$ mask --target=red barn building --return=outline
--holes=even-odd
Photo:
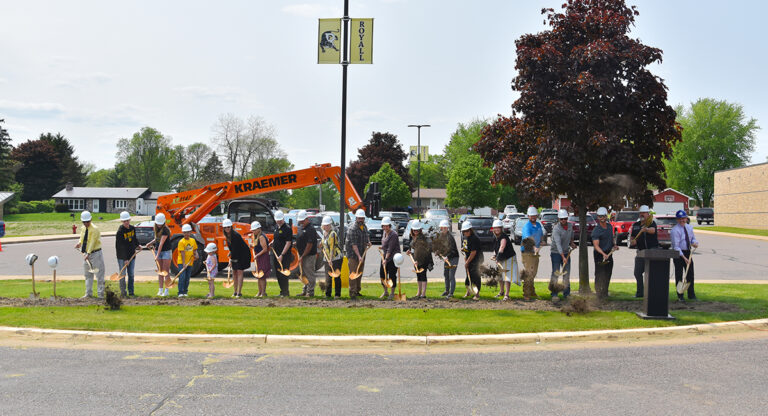
[[[683,203],[683,208],[687,213],[689,210],[689,205],[690,197],[672,188],[666,188],[665,190],[654,193],[654,206],[659,205],[674,203]]]

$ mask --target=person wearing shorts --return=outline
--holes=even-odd
[[[432,251],[430,245],[422,231],[422,224],[419,220],[412,224],[411,231],[410,247],[405,254],[411,256],[415,262],[414,267],[423,271],[416,273],[418,290],[415,299],[425,299],[427,287],[427,271],[433,269],[433,264]]]
[[[154,234],[155,238],[146,245],[154,248],[155,260],[158,267],[158,282],[159,288],[157,296],[169,296],[168,288],[165,287],[165,280],[170,272],[170,265],[172,254],[172,250],[170,242],[171,233],[169,228],[166,225],[166,216],[162,213],[155,215]]]

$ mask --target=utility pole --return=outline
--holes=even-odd
[[[412,124],[407,127],[416,127],[418,132],[417,145],[417,218],[421,219],[421,210],[420,187],[420,159],[421,161],[420,152],[420,131],[422,127],[432,127],[427,124]]]
[[[346,160],[346,128],[347,106],[347,77],[349,61],[349,41],[348,39],[350,18],[349,15],[349,0],[344,0],[344,12],[341,29],[343,42],[342,53],[342,105],[341,128],[341,152],[340,175],[339,181],[340,185],[340,204],[339,208],[340,216],[340,228],[338,234],[341,247],[344,247],[345,241],[346,222],[345,207],[346,200],[345,191],[346,176],[345,172]]]

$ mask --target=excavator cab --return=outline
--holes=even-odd
[[[259,221],[262,227],[263,232],[269,234],[273,234],[276,228],[276,223],[272,211],[272,204],[270,200],[262,199],[254,199],[250,200],[235,200],[229,203],[227,210],[227,218],[234,222],[244,223],[249,225],[254,221]]]

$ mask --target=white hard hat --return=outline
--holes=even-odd
[[[534,206],[530,206],[527,211],[527,216],[536,216],[538,215],[538,211]]]
[[[362,209],[358,209],[355,214],[355,217],[358,218],[366,218],[365,211]]]
[[[422,224],[420,221],[416,220],[415,220],[412,225],[411,228],[413,230],[421,230],[422,228]]]
[[[281,211],[276,211],[274,214],[274,219],[277,221],[284,221],[284,213]]]
[[[391,218],[388,216],[384,216],[381,222],[382,227],[383,226],[390,226],[392,225]]]
[[[250,227],[251,231],[256,231],[254,230],[259,229],[261,228],[261,224],[257,221],[253,221]]]
[[[86,210],[81,212],[80,217],[81,221],[85,222],[90,221],[92,220],[92,216],[90,212]]]
[[[447,220],[442,220],[439,225],[440,228],[450,228],[450,222]]]
[[[30,266],[34,264],[38,257],[38,256],[32,253],[29,253],[25,258],[26,261],[29,266],[30,264]]]
[[[215,243],[208,243],[205,248],[204,251],[207,253],[212,253],[216,251],[217,251],[217,247]]]
[[[333,224],[333,221],[331,217],[327,215],[325,216],[324,216],[322,220],[321,225],[326,226],[324,225],[329,225]]]
[[[222,221],[222,227],[232,227],[233,225],[232,221],[228,218],[227,218]]]
[[[646,205],[642,205],[639,209],[639,212],[642,213],[646,213],[650,212],[650,208]]]
[[[565,219],[569,218],[569,215],[566,209],[560,209],[558,212],[558,219]]]
[[[607,216],[608,214],[607,209],[604,207],[599,207],[597,211],[597,216]]]
[[[492,228],[503,228],[503,222],[500,220],[497,219],[493,221]]]
[[[404,256],[400,253],[395,253],[393,257],[393,262],[396,267],[401,267],[404,262]]]
[[[155,224],[158,225],[164,225],[166,222],[166,218],[164,214],[162,213],[155,215]]]
[[[59,259],[58,256],[50,256],[48,260],[48,264],[51,268],[55,269],[59,263]]]
[[[472,225],[469,220],[465,220],[462,224],[461,231],[465,231],[470,230],[472,229]]]
[[[130,215],[127,211],[124,211],[120,213],[120,220],[123,221],[129,221],[131,220],[131,216]]]
[[[297,213],[297,221],[301,222],[302,221],[306,220],[308,215],[306,211],[304,210],[302,210]]]
[[[193,230],[190,224],[183,224],[182,228],[181,229],[182,232],[189,232],[193,231]]]

